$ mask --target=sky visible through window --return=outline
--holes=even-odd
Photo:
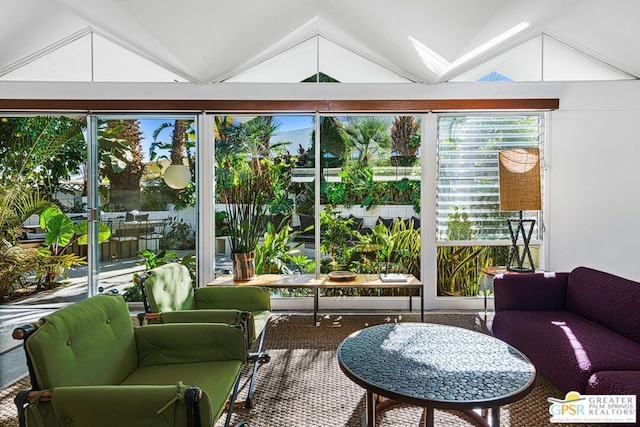
[[[142,133],[142,141],[143,161],[148,162],[150,155],[150,147],[153,142],[153,132],[166,122],[170,123],[174,120],[170,118],[162,119],[155,119],[140,119],[140,130]],[[278,133],[301,129],[308,129],[313,127],[313,115],[282,115],[280,116],[274,116],[275,121],[279,124]],[[160,134],[157,140],[167,143],[171,141],[171,128],[166,128]],[[288,150],[293,153],[297,147],[293,147]]]

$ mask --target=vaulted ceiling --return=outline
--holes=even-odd
[[[426,83],[436,83],[452,79],[542,34],[637,78],[640,74],[640,26],[636,23],[640,13],[640,2],[636,0],[430,0],[249,0],[231,1],[209,0],[3,0],[0,16],[0,71],[25,62],[89,29],[99,35],[191,81],[205,83],[224,81],[318,36],[410,81]],[[440,68],[426,65],[424,51],[440,60]],[[504,33],[515,28],[520,30],[507,37]]]

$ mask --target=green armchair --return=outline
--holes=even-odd
[[[260,365],[270,360],[270,355],[262,350],[269,320],[271,316],[270,296],[267,289],[251,286],[212,286],[194,289],[192,280],[188,270],[184,265],[177,263],[169,263],[136,275],[134,280],[140,285],[145,308],[145,316],[150,322],[157,321],[165,323],[220,322],[232,325],[241,324],[245,330],[247,341],[247,348],[254,351],[248,352],[247,359],[254,364],[246,400],[243,405],[249,410],[253,405],[253,396],[256,375]]]
[[[34,324],[16,328],[14,338],[23,340],[31,382],[31,389],[19,392],[15,399],[21,427],[66,425],[99,427],[104,426],[214,426],[230,400],[225,426],[229,426],[235,400],[238,392],[241,369],[246,362],[246,340],[242,329],[228,325],[203,323],[191,324],[150,325],[135,329],[126,303],[119,295],[98,295],[57,310]],[[236,426],[247,426],[243,421]]]

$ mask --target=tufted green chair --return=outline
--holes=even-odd
[[[238,392],[241,369],[246,362],[246,339],[241,329],[230,325],[204,323],[161,325],[150,325],[135,329],[126,303],[119,295],[98,295],[58,310],[40,320],[37,324],[24,326],[14,331],[14,338],[23,339],[32,389],[19,392],[15,399],[21,426],[51,427],[65,425],[81,427],[122,426],[213,426],[221,416],[229,399],[234,402]],[[233,408],[230,404],[225,425],[229,426]]]
[[[241,324],[246,332],[247,346],[252,352],[248,352],[248,360],[253,363],[253,368],[245,405],[247,409],[253,407],[253,393],[257,371],[261,364],[270,361],[270,356],[263,349],[266,331],[271,314],[270,298],[268,290],[259,287],[247,286],[211,286],[194,289],[192,279],[186,266],[178,263],[169,263],[137,275],[135,281],[141,286],[145,307],[145,316],[150,322],[157,321],[164,323],[219,322],[232,325]]]

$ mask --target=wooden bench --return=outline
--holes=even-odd
[[[247,286],[259,286],[269,288],[307,288],[313,290],[314,305],[313,312],[313,320],[316,324],[319,307],[319,289],[346,288],[403,288],[412,290],[417,289],[421,307],[420,311],[421,317],[421,322],[424,322],[424,309],[423,286],[422,282],[417,279],[412,275],[407,275],[407,282],[384,282],[380,280],[377,274],[357,274],[355,280],[349,281],[337,281],[331,280],[325,275],[315,276],[315,274],[285,275],[271,274],[259,275],[253,280],[245,282],[234,282],[233,275],[226,274],[220,276],[208,284],[208,286],[224,285]],[[412,311],[413,307],[412,302],[413,292],[409,292],[409,310]]]
[[[18,239],[17,244],[21,247],[26,249],[31,248],[37,248],[43,245],[44,245],[45,238],[40,238],[36,239]]]

